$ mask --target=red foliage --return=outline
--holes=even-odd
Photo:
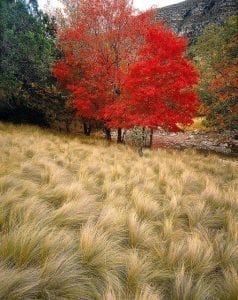
[[[219,72],[212,82],[210,88],[211,92],[215,93],[218,98],[222,102],[229,100],[231,98],[237,97],[238,91],[238,63],[236,62],[232,62],[234,63],[226,64],[225,62],[220,64],[217,68]]]
[[[139,15],[135,15],[129,0],[95,0],[91,1],[81,0],[77,20],[69,28],[62,30],[58,40],[65,57],[54,66],[53,73],[63,87],[70,91],[79,116],[102,121],[109,127],[131,127],[136,125],[152,127],[161,126],[175,130],[178,123],[189,124],[197,108],[197,97],[192,90],[193,85],[197,83],[197,74],[190,62],[184,57],[186,46],[186,40],[177,37],[161,25],[151,25],[152,12]]]
[[[198,80],[198,74],[190,62],[186,59],[184,55],[186,48],[186,40],[177,37],[171,32],[161,25],[157,27],[150,26],[147,31],[145,43],[141,50],[138,58],[138,62],[131,66],[129,73],[125,80],[124,85],[125,98],[123,102],[112,105],[106,109],[106,113],[109,118],[110,110],[118,113],[109,121],[110,126],[117,127],[117,126],[130,127],[138,125],[152,128],[160,126],[170,130],[178,130],[177,124],[191,124],[192,119],[195,115],[198,105],[198,100],[197,96],[192,89]]]
[[[146,28],[145,24],[149,22],[149,14],[145,14],[138,17],[133,16],[133,11],[132,7],[127,0],[117,0],[112,1],[96,0],[92,1],[84,0],[80,2],[80,10],[77,21],[73,22],[70,28],[62,29],[59,38],[59,45],[63,52],[65,57],[54,65],[53,73],[58,80],[61,86],[67,89],[71,92],[73,101],[79,115],[85,118],[104,120],[104,115],[101,110],[107,105],[113,103],[121,97],[122,83],[124,77],[128,70],[128,66],[135,61],[137,51],[141,42],[141,35],[140,28]]]

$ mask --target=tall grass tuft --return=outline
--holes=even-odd
[[[142,158],[128,147],[106,144],[98,139],[88,139],[63,135],[29,126],[17,126],[0,122],[0,299],[7,300],[22,299],[121,300],[232,299],[238,298],[238,165],[236,160],[212,155],[205,156],[192,151],[159,150],[155,151],[146,150]]]

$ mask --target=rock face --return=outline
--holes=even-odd
[[[180,35],[185,36],[189,38],[191,42],[194,42],[198,36],[202,33],[203,29],[209,24],[215,23],[216,24],[222,24],[229,17],[238,14],[238,4],[237,0],[187,0],[180,3],[162,8],[158,10],[157,19],[163,21],[177,33]]]

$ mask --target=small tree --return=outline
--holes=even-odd
[[[130,140],[132,144],[137,150],[139,155],[142,156],[143,156],[143,148],[146,147],[147,141],[147,139],[149,135],[149,130],[145,128],[140,127],[136,126],[138,127],[135,127],[131,130],[129,132],[128,137]]]

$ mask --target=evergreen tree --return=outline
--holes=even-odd
[[[36,0],[27,1],[23,0],[9,1],[11,0],[0,0],[0,91],[1,107],[7,104],[22,103],[30,99],[31,91],[40,88],[49,86],[53,83],[50,70],[52,64],[55,58],[56,54],[54,38],[54,21],[46,14],[38,10],[38,4]]]

